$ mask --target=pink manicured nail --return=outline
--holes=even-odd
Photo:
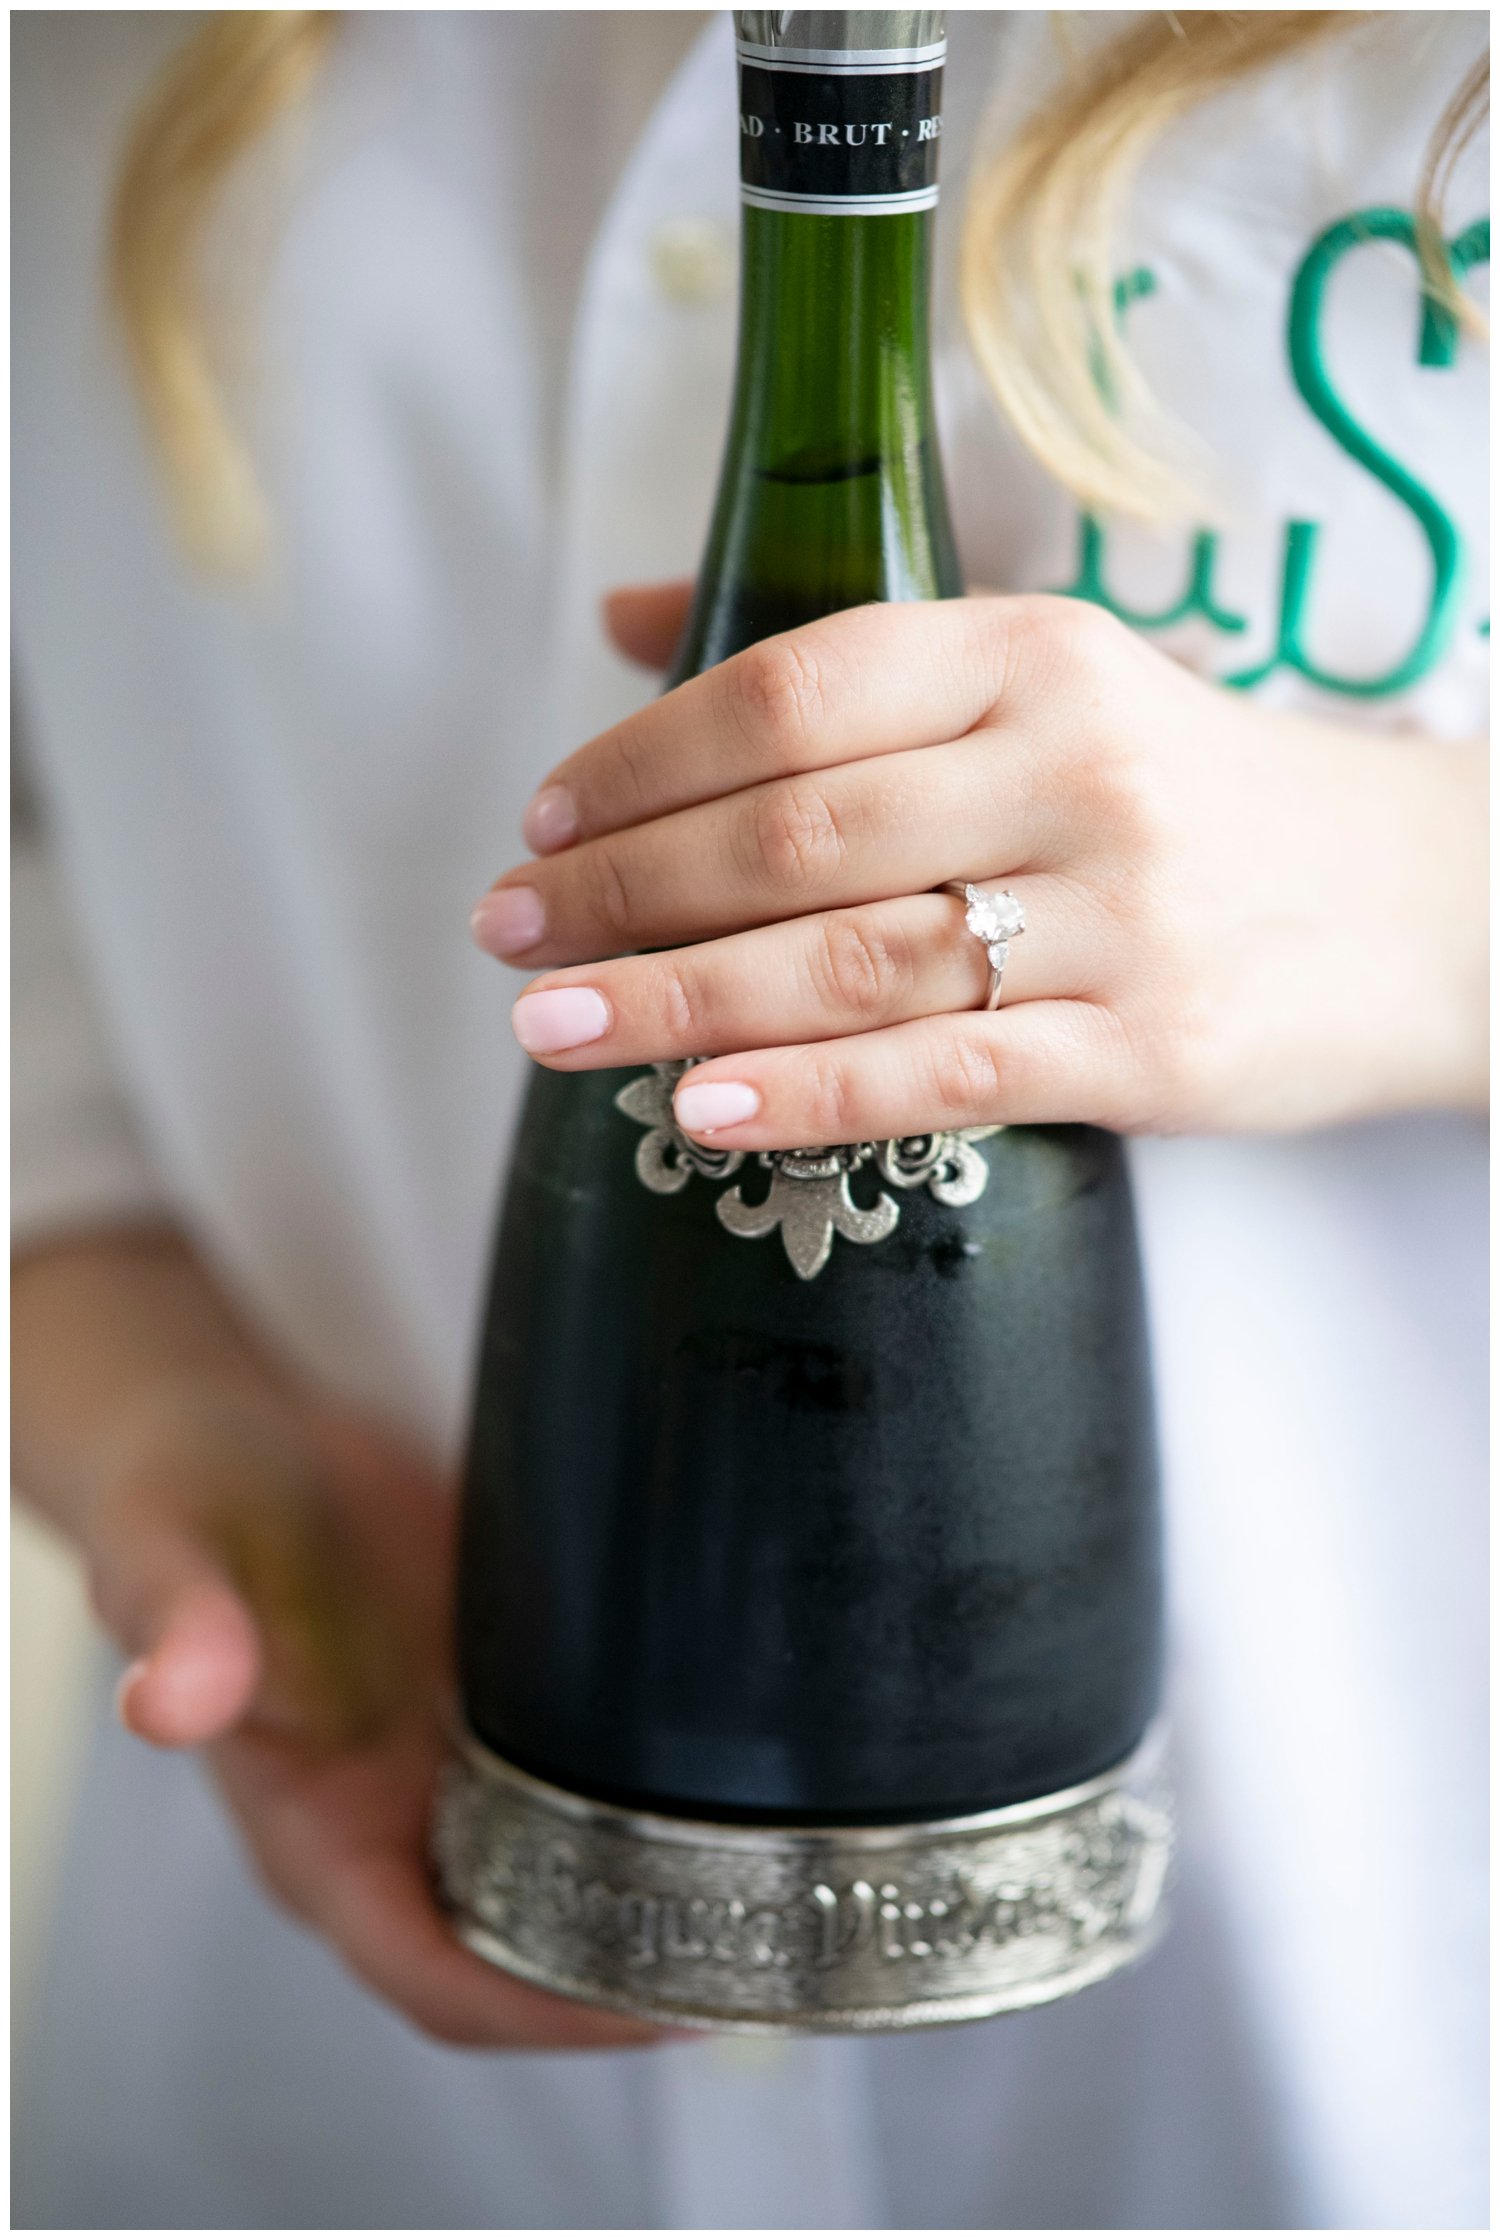
[[[678,1087],[675,1099],[675,1115],[684,1131],[694,1135],[708,1134],[750,1119],[759,1109],[761,1100],[758,1092],[746,1083],[715,1081]]]
[[[565,786],[550,785],[542,788],[531,801],[523,815],[522,832],[527,845],[536,855],[544,855],[570,845],[578,836],[578,824],[571,794]]]
[[[520,886],[492,890],[478,905],[470,919],[474,939],[487,953],[504,958],[535,946],[542,936],[546,918],[540,896],[533,888]]]
[[[512,1008],[511,1024],[522,1049],[534,1054],[552,1054],[592,1042],[604,1034],[610,1023],[609,1006],[594,988],[572,986],[523,994]]]

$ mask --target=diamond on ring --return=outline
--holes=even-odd
[[[1025,930],[1024,912],[1019,902],[1007,890],[990,890],[966,883],[964,893],[967,929],[985,944],[992,970],[1001,971],[1006,958],[1008,941]]]
[[[1008,941],[1025,931],[1025,917],[1021,904],[1008,890],[985,888],[970,882],[956,880],[947,883],[945,890],[959,896],[965,903],[965,922],[969,931],[984,945],[991,975],[984,1008],[991,1011],[999,1006],[1003,971],[1008,957]]]

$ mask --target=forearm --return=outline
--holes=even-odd
[[[288,1384],[243,1330],[220,1289],[186,1242],[172,1231],[100,1233],[40,1246],[17,1259],[12,1276],[12,1477],[18,1491],[69,1538],[82,1539],[109,1457],[133,1420],[188,1386],[280,1398]]]

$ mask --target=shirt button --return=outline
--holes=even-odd
[[[664,296],[683,304],[705,304],[722,300],[732,289],[736,266],[735,244],[728,228],[717,220],[699,217],[684,217],[663,222],[650,238],[649,257],[653,275]]]

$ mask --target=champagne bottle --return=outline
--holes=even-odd
[[[458,1625],[466,1742],[439,1814],[438,1857],[461,1934],[503,1967],[568,1994],[658,2017],[760,2028],[876,2029],[986,2014],[1064,1994],[1132,1959],[1154,1935],[1169,1839],[1151,1730],[1158,1696],[1160,1555],[1152,1416],[1136,1240],[1120,1144],[1081,1126],[990,1130],[752,1156],[695,1145],[674,1127],[667,1065],[640,1073],[534,1074],[509,1176],[482,1345],[462,1538]],[[766,636],[859,602],[953,596],[962,590],[939,460],[927,333],[944,40],[937,13],[833,11],[738,15],[743,204],[741,325],[731,425],[705,560],[674,683]]]

